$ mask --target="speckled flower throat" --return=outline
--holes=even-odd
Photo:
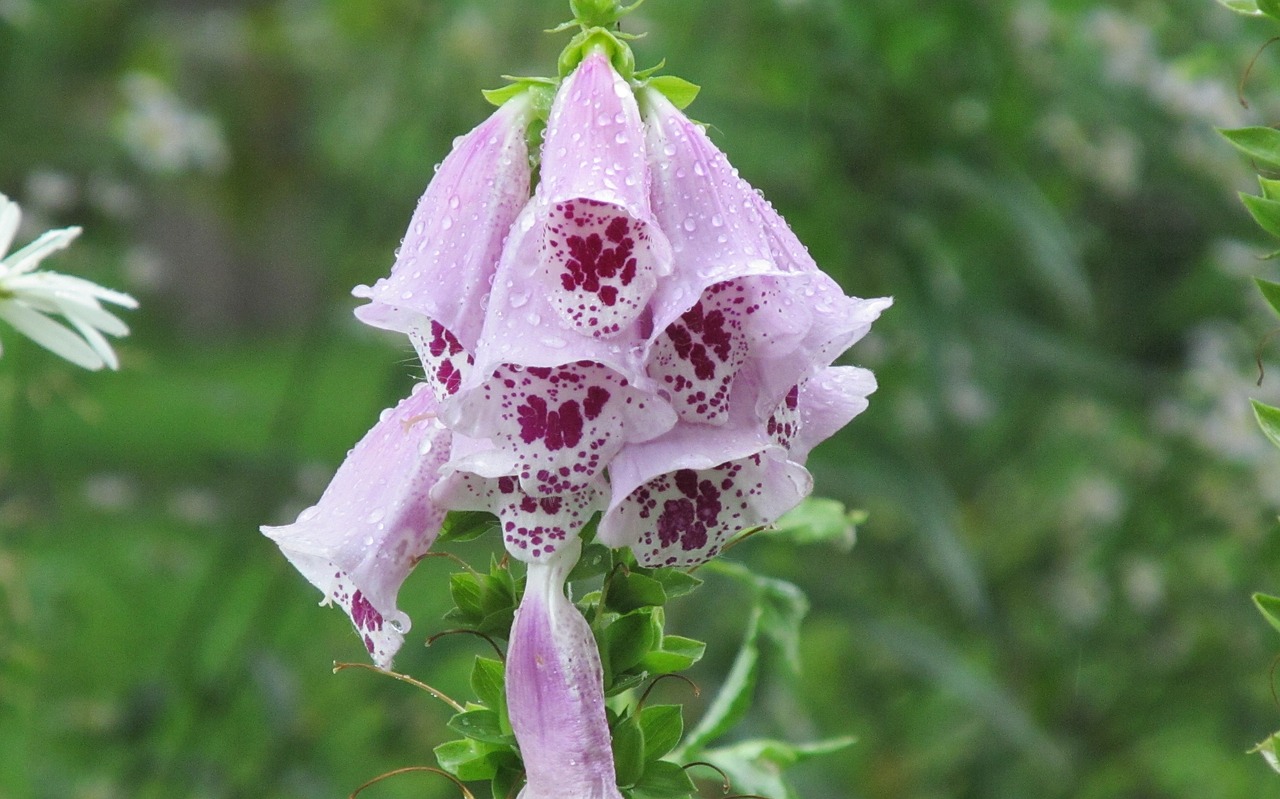
[[[637,70],[615,23],[626,10],[610,2],[574,3],[578,34],[562,56],[560,79],[523,79],[488,95],[499,110],[454,144],[419,203],[388,276],[355,290],[362,322],[406,335],[422,361],[423,377],[413,394],[388,411],[349,455],[320,501],[288,526],[263,528],[305,576],[348,613],[376,664],[387,669],[410,624],[395,602],[400,584],[459,512],[492,514],[509,557],[528,565],[524,593],[507,634],[505,711],[521,762],[522,799],[620,796],[630,790],[610,747],[620,713],[605,708],[606,675],[592,627],[564,593],[584,546],[612,549],[636,570],[678,570],[702,564],[739,534],[772,523],[811,493],[812,479],[803,465],[810,450],[865,408],[876,381],[867,370],[831,363],[864,334],[890,300],[849,297],[823,273],[770,204],[742,178],[700,127],[681,112],[696,90],[684,81]]]

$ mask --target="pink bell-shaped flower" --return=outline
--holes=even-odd
[[[352,449],[316,505],[303,511],[294,523],[283,526],[264,526],[261,531],[275,541],[292,564],[325,595],[324,603],[335,602],[348,614],[376,665],[388,668],[410,625],[408,616],[396,608],[396,596],[402,583],[437,537],[446,510],[430,501],[429,492],[450,452],[450,434],[437,421],[435,397],[422,383],[409,397],[387,411],[359,443]]]
[[[506,663],[506,682],[509,717],[521,751],[527,782],[517,799],[620,799],[605,708],[602,667],[590,625],[564,593],[565,580],[578,556],[580,544],[576,538],[555,559],[529,565],[525,591],[513,625]]]
[[[803,465],[812,448],[844,425],[867,406],[867,396],[877,387],[870,371],[856,367],[829,367],[791,389],[762,425],[752,418],[748,404],[723,426],[681,424],[659,439],[626,448],[611,464],[612,500],[598,528],[598,539],[611,546],[630,546],[642,566],[687,566],[698,565],[719,553],[724,544],[739,532],[771,523],[801,502],[812,490],[812,478]]]
[[[457,139],[451,153],[445,158],[417,206],[389,276],[370,286],[358,286],[353,293],[371,301],[357,310],[356,316],[370,325],[406,333],[419,354],[428,378],[440,398],[457,392],[470,365],[483,325],[484,311],[504,243],[519,212],[528,200],[531,176],[526,136],[531,113],[528,95],[520,95],[508,101],[471,132]]]

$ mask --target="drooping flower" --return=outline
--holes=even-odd
[[[527,781],[517,799],[622,799],[617,785],[603,690],[602,666],[590,625],[564,593],[565,580],[578,555],[580,544],[576,539],[555,558],[529,566],[524,596],[514,621],[506,663],[506,683],[509,717],[520,746]]]
[[[347,613],[376,665],[388,668],[410,625],[409,617],[396,607],[396,596],[402,583],[437,537],[446,510],[429,501],[429,492],[450,452],[450,433],[438,422],[436,400],[427,386],[421,384],[394,408],[384,411],[380,419],[348,455],[317,504],[303,511],[292,525],[262,527],[262,532],[275,541],[292,564],[324,594],[323,604],[335,603]]]
[[[817,266],[783,220],[739,174],[699,128],[656,91],[646,90],[643,97],[654,189],[654,213],[671,240],[675,263],[672,278],[661,285],[653,300],[654,335],[646,363],[648,373],[674,405],[681,420],[663,436],[625,448],[610,465],[612,497],[599,529],[600,540],[613,546],[631,546],[642,564],[692,566],[714,556],[736,532],[771,523],[810,493],[813,480],[802,466],[810,449],[860,412],[876,383],[870,373],[853,367],[828,368],[831,361],[861,336],[890,301],[849,298]]]
[[[531,115],[529,98],[522,94],[503,104],[493,115],[455,142],[452,152],[445,158],[416,208],[389,277],[381,279],[372,287],[358,286],[353,293],[371,302],[357,309],[356,316],[367,324],[407,334],[425,367],[427,381],[440,399],[457,392],[469,368],[481,334],[485,309],[503,245],[529,195],[530,177],[526,131]]]
[[[79,227],[47,231],[28,245],[0,259],[0,318],[40,345],[69,361],[86,369],[119,368],[118,358],[103,333],[114,336],[128,335],[128,327],[100,304],[104,302],[135,309],[138,303],[130,295],[108,289],[84,279],[37,268],[45,257],[68,246],[82,232]],[[0,256],[7,252],[20,225],[21,215],[19,205],[0,193]],[[70,327],[53,320],[53,316],[63,316]]]

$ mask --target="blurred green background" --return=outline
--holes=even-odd
[[[874,368],[882,384],[869,410],[812,458],[820,492],[871,512],[851,553],[757,538],[731,555],[803,586],[814,605],[803,631],[804,678],[771,669],[742,732],[795,738],[856,734],[859,744],[796,771],[804,799],[975,797],[1280,797],[1280,777],[1244,750],[1280,726],[1267,677],[1280,642],[1249,604],[1251,590],[1280,591],[1280,457],[1253,426],[1246,399],[1280,396],[1280,364],[1257,389],[1254,352],[1275,326],[1247,277],[1278,275],[1234,193],[1249,188],[1252,171],[1212,129],[1280,120],[1280,48],[1262,53],[1240,106],[1234,85],[1272,30],[1204,0],[1099,3],[1086,0],[651,0],[627,21],[639,58],[704,86],[691,111],[850,293],[897,301],[848,359]],[[508,75],[548,74],[566,37],[540,34],[569,15],[563,0],[0,0],[0,190],[24,205],[23,242],[50,226],[83,225],[82,239],[46,264],[136,294],[120,373],[84,374],[3,329],[0,365],[0,798],[337,797],[392,767],[430,763],[450,710],[408,686],[362,672],[329,673],[331,660],[364,658],[343,614],[314,607],[319,597],[256,530],[313,503],[346,450],[414,379],[410,347],[353,322],[350,288],[385,274],[414,204],[452,140],[489,113],[478,92]],[[482,645],[459,636],[421,647],[443,624],[445,563],[425,561],[401,595],[416,623],[397,668],[465,696],[467,666]],[[726,672],[744,621],[733,585],[716,580],[672,610],[668,630],[710,640],[691,717]],[[370,797],[456,797],[445,781],[416,774],[370,789]],[[685,689],[665,683],[666,701],[685,701]]]

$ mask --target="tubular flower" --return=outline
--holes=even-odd
[[[590,625],[564,593],[565,578],[577,557],[581,544],[576,540],[556,558],[529,566],[525,592],[514,621],[506,664],[507,703],[511,723],[519,743],[528,781],[517,799],[619,799],[604,698],[602,667]]]
[[[450,435],[436,419],[436,401],[430,390],[421,383],[409,397],[382,413],[381,418],[349,454],[316,505],[304,510],[290,526],[262,526],[262,532],[275,541],[292,564],[325,595],[324,604],[335,603],[347,613],[376,665],[388,669],[410,625],[408,616],[396,608],[396,596],[402,583],[437,537],[446,510],[430,502],[427,494],[450,450]]]
[[[128,327],[116,316],[103,308],[101,301],[135,309],[138,303],[129,295],[108,289],[81,278],[37,269],[44,257],[69,246],[82,230],[77,227],[48,231],[27,246],[3,258],[16,234],[21,218],[19,205],[0,193],[0,318],[37,343],[72,363],[90,370],[119,367],[118,358],[103,333],[115,336],[128,335]],[[63,316],[70,324],[70,329],[50,317]]]

